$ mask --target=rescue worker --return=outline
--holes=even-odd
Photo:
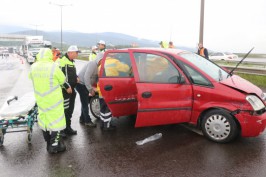
[[[92,49],[92,52],[89,56],[89,61],[95,60],[95,59],[97,55],[97,48],[98,50],[97,46],[92,46],[91,51]]]
[[[64,112],[64,108],[62,90],[61,86],[67,88],[66,91],[70,93],[72,91],[70,87],[67,89],[68,85],[65,81],[65,75],[52,60],[53,57],[51,49],[46,48],[42,48],[37,55],[37,61],[32,65],[30,70],[29,77],[32,81],[37,105],[38,105],[38,114],[39,112],[38,121],[38,126],[42,129],[44,138],[47,143],[47,151],[50,153],[56,153],[65,151],[66,147],[61,139],[60,131],[66,128],[66,124]]]
[[[97,89],[99,94],[100,110],[101,128],[105,131],[111,130],[115,130],[116,127],[115,126],[111,124],[112,118],[112,114],[106,103],[103,98],[101,93],[99,83],[97,85]],[[130,70],[129,66],[126,64],[121,62],[113,56],[109,55],[111,56],[107,56],[104,66],[105,71],[105,76],[119,76],[121,72],[129,72]],[[100,72],[101,65],[100,65],[98,69]]]
[[[77,131],[72,129],[71,124],[71,120],[74,108],[75,103],[76,93],[74,89],[79,81],[79,79],[76,73],[76,69],[74,61],[77,57],[79,52],[78,47],[75,45],[71,45],[68,49],[67,53],[60,59],[57,60],[59,66],[65,75],[66,76],[66,80],[69,84],[72,89],[72,93],[68,93],[64,90],[63,89],[64,103],[65,112],[66,122],[66,128],[63,133],[62,131],[63,136],[68,135],[76,135],[77,133]]]
[[[54,49],[54,47],[52,51],[53,51],[53,61],[56,61],[59,57],[60,59],[60,56],[61,54],[59,49],[57,48]]]
[[[170,41],[169,44],[169,48],[175,48],[172,41]]]
[[[168,48],[168,45],[166,41],[162,41],[158,44],[160,44],[161,48]]]
[[[199,55],[207,59],[209,59],[208,50],[205,48],[204,48],[202,43],[199,43],[198,46],[198,53],[197,51],[198,55]]]
[[[106,50],[106,45],[105,41],[101,40],[97,43],[97,44],[99,52],[103,52],[103,54]]]
[[[97,54],[96,59],[88,62],[81,70],[78,75],[80,82],[78,83],[76,88],[80,96],[80,99],[82,107],[81,108],[80,123],[84,124],[87,126],[92,127],[96,127],[96,124],[93,123],[90,117],[89,112],[88,105],[90,101],[91,97],[95,95],[95,92],[93,88],[93,85],[96,85],[98,78],[98,66],[103,57],[104,53],[102,52],[101,52]]]

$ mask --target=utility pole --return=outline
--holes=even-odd
[[[72,6],[72,4],[58,4],[50,2],[49,3],[49,4],[59,6],[61,11],[61,51],[63,51],[63,43],[62,45],[63,41],[63,29],[62,25],[63,21],[62,20],[63,13],[62,10],[63,12],[63,7],[70,6]]]
[[[202,43],[203,45],[203,40],[204,26],[204,5],[205,1],[204,3],[205,0],[201,0],[201,5],[200,20],[200,28],[199,39],[199,43]]]

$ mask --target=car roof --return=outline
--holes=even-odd
[[[107,51],[110,52],[108,51],[113,52],[127,52],[131,51],[138,52],[158,52],[171,54],[175,55],[180,53],[187,52],[186,50],[177,49],[167,48],[126,48],[124,49],[112,49]]]

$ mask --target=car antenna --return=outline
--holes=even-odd
[[[238,64],[241,64],[244,59],[249,55],[254,48],[254,47],[239,61],[241,62],[237,63],[237,65],[228,73],[227,78],[230,74],[230,77],[233,73],[235,69],[238,69],[236,68],[240,65]]]

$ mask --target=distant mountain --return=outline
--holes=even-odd
[[[75,45],[86,47],[96,45],[96,43],[100,40],[104,40],[107,44],[108,45],[130,45],[134,43],[138,44],[138,46],[145,47],[143,46],[150,47],[154,47],[158,46],[158,41],[156,42],[151,40],[143,39],[139,39],[136,37],[124,34],[118,33],[109,32],[99,33],[88,33],[70,32],[66,31],[64,32],[63,33],[63,43],[71,45],[72,44],[77,44]],[[37,35],[40,35],[44,36],[44,39],[57,43],[61,43],[61,33],[59,32],[51,32],[37,31]],[[11,34],[14,34],[36,35],[36,30],[29,30],[27,31],[21,31],[13,33]]]
[[[23,31],[30,30],[30,28],[23,27],[19,26],[9,25],[0,25],[0,33],[13,33],[19,31]]]
[[[96,33],[84,33],[69,31],[63,31],[63,41],[64,45],[77,45],[81,47],[89,47],[95,45],[100,40],[104,40],[107,44],[108,45],[127,45],[136,44],[140,47],[159,47],[159,41],[157,41],[146,39],[141,39],[130,35],[119,33],[112,32]],[[50,32],[46,31],[42,31],[30,30],[26,28],[14,26],[8,26],[0,25],[0,33],[18,34],[31,35],[40,35],[44,36],[44,39],[47,40],[51,41],[55,46],[59,47],[59,46],[61,42],[61,33],[57,31],[52,31]],[[175,46],[178,48],[185,50],[194,51],[194,49],[192,48],[181,46]]]

